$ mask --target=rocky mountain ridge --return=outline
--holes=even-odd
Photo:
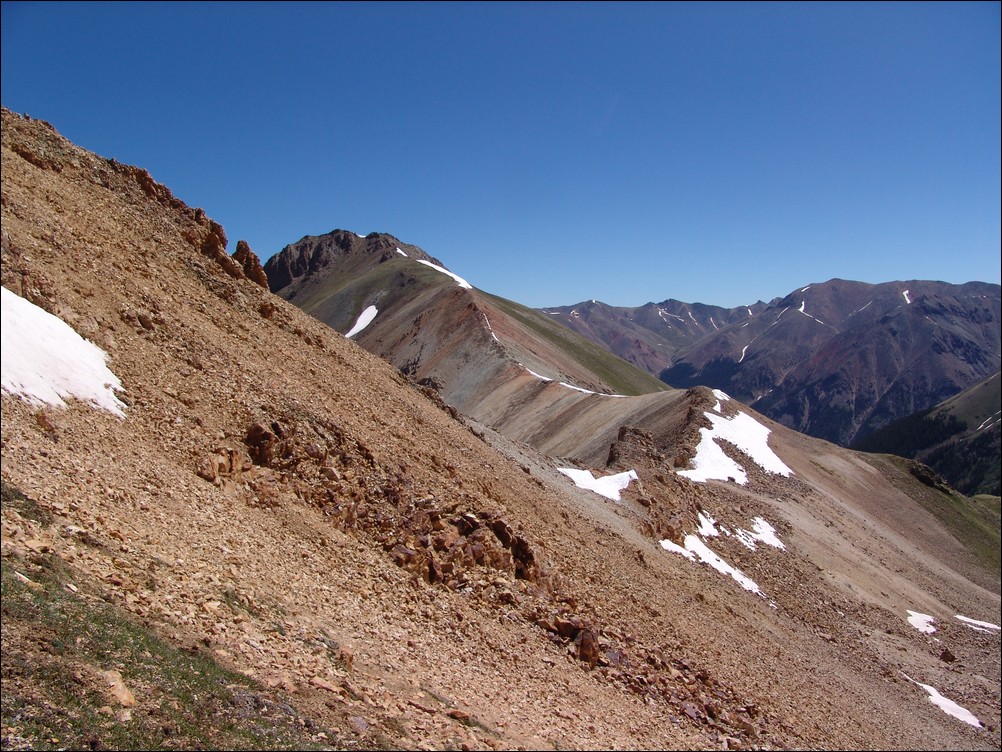
[[[394,252],[406,253],[410,258],[425,260],[440,266],[441,262],[427,254],[416,246],[409,245],[387,234],[374,232],[364,236],[344,230],[336,229],[322,236],[305,236],[295,243],[287,246],[268,260],[265,266],[272,292],[287,290],[286,298],[302,294],[303,288],[309,289],[316,276],[337,262],[341,267],[354,270],[353,261],[364,264],[367,256],[378,253],[382,262],[389,260]]]
[[[607,411],[602,402],[623,394],[662,394],[645,408],[648,413],[656,410],[656,405],[676,401],[682,393],[669,394],[667,388],[651,376],[618,361],[598,347],[527,308],[476,289],[416,247],[403,245],[391,235],[372,233],[366,239],[368,251],[355,233],[339,231],[325,237],[324,243],[352,242],[359,249],[354,253],[328,257],[321,270],[304,272],[289,285],[282,275],[290,259],[304,256],[302,244],[292,244],[265,265],[275,291],[339,332],[352,333],[352,339],[397,367],[413,381],[434,390],[454,409],[548,453],[592,463],[602,463],[619,427],[619,415]],[[352,328],[366,310],[373,316],[361,329]]]
[[[66,142],[48,124],[2,112],[2,284],[100,346],[123,387],[124,418],[72,399],[61,409],[2,393],[3,735],[6,746],[108,746],[141,733],[155,746],[213,746],[214,737],[187,731],[193,718],[208,716],[206,735],[263,716],[296,728],[301,744],[322,748],[726,748],[887,747],[999,748],[999,632],[978,632],[953,615],[988,621],[999,613],[999,584],[930,509],[947,497],[893,466],[877,470],[861,455],[794,433],[704,388],[618,397],[569,389],[557,379],[586,371],[569,357],[549,365],[555,336],[494,329],[499,346],[552,369],[549,383],[521,369],[502,382],[554,412],[540,424],[567,422],[589,405],[587,422],[545,434],[546,441],[573,440],[574,454],[601,474],[633,468],[637,474],[618,502],[575,486],[549,454],[454,409],[387,363],[260,286],[249,248],[239,260],[226,255],[223,229],[135,168],[123,167]],[[109,608],[125,623],[202,662],[226,668],[201,706],[163,697],[161,674],[146,672],[160,648],[110,654],[90,649]],[[743,416],[769,429],[768,446],[793,472],[789,477],[761,468],[746,450],[724,441],[720,451],[747,469],[747,483],[693,480],[682,474],[701,445],[701,431]],[[688,544],[690,536],[754,579],[762,594],[746,590],[734,578],[660,544]],[[477,311],[455,279],[420,264],[414,273],[443,277],[436,295],[455,296],[461,322],[492,317],[502,301]],[[30,608],[55,594],[74,605],[75,637],[65,640],[49,610]],[[977,727],[939,711],[922,685],[936,688],[981,719]],[[931,615],[935,638],[909,624],[909,610]],[[768,520],[783,548],[761,542],[759,519]],[[82,695],[91,705],[68,709],[52,699]],[[259,746],[290,746],[264,733],[254,738]],[[435,367],[429,344],[415,368]],[[528,426],[528,409],[512,425]]]

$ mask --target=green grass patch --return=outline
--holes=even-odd
[[[3,748],[62,749],[329,749],[338,744],[335,733],[325,728],[326,738],[316,736],[322,730],[303,718],[277,695],[245,676],[224,667],[203,650],[178,648],[127,612],[107,602],[84,587],[73,593],[66,585],[82,582],[60,558],[50,555],[39,562],[5,558],[0,564],[0,609],[2,613],[2,730]],[[117,670],[138,704],[126,709],[108,689],[103,672]],[[24,514],[34,503],[4,483],[3,502]]]
[[[44,525],[50,525],[53,521],[53,517],[48,511],[43,509],[12,485],[0,479],[0,508],[5,510],[12,509],[22,517]]]
[[[566,327],[562,323],[552,321],[538,312],[503,298],[485,294],[496,306],[543,338],[563,351],[576,361],[600,378],[619,394],[636,395],[669,390],[668,386],[650,374],[636,367]]]

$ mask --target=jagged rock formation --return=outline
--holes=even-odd
[[[243,240],[239,240],[232,258],[240,265],[246,277],[257,284],[267,289],[268,287],[268,279],[263,267],[259,259],[250,248],[249,244]]]

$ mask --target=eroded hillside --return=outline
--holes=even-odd
[[[46,124],[3,111],[2,284],[101,347],[122,388],[123,417],[75,399],[61,408],[3,393],[3,733],[6,746],[118,746],[137,728],[152,745],[191,746],[233,743],[232,738],[199,737],[170,712],[208,713],[205,729],[263,725],[280,731],[251,735],[259,746],[454,748],[773,748],[778,747],[999,748],[999,631],[974,631],[953,615],[998,622],[998,587],[939,523],[908,496],[910,477],[901,472],[900,490],[855,455],[770,424],[769,446],[793,472],[779,475],[728,443],[722,451],[747,471],[747,482],[699,481],[680,474],[698,452],[699,430],[750,412],[701,388],[673,395],[677,409],[616,432],[595,470],[637,470],[620,503],[576,487],[546,455],[449,409],[390,365],[263,288],[254,255],[227,256],[223,228],[177,200],[143,170],[114,163],[71,145]],[[204,662],[193,668],[211,684],[200,705],[150,667],[186,653]],[[698,530],[720,555],[756,582],[760,592],[658,543],[686,544]],[[936,688],[980,719],[979,728],[939,710],[916,681]],[[130,636],[113,649],[100,647],[89,620]],[[909,609],[936,617],[934,637],[908,624]],[[91,706],[61,706],[60,676]],[[784,547],[766,544],[762,518]]]

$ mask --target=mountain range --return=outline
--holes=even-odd
[[[956,285],[932,281],[914,281],[873,284],[835,279],[806,286],[770,302],[728,309],[669,300],[636,308],[616,308],[594,301],[544,310],[557,320],[677,388],[704,385],[723,390],[776,421],[807,434],[848,446],[894,421],[928,409],[999,371],[1002,354],[1002,298],[999,285],[978,282]]]
[[[916,456],[888,441],[898,432],[884,432],[881,444],[861,444],[874,430],[920,412],[999,370],[999,286],[980,283],[961,285],[917,281],[876,285],[838,280],[804,287],[783,299],[732,309],[669,301],[633,309],[613,308],[594,301],[563,308],[534,311],[456,282],[440,262],[417,247],[380,232],[365,237],[337,229],[324,236],[310,236],[286,247],[264,264],[270,289],[345,334],[365,309],[373,316],[352,338],[412,376],[441,386],[444,399],[462,412],[482,419],[521,439],[532,438],[538,448],[594,463],[617,426],[609,424],[589,456],[577,456],[569,444],[544,440],[545,434],[562,425],[574,435],[595,435],[595,425],[579,431],[584,415],[575,407],[575,420],[540,411],[539,397],[513,396],[500,386],[513,371],[601,392],[631,395],[665,388],[637,371],[646,370],[679,387],[708,386],[722,390],[786,426],[848,446],[879,446],[881,451]],[[968,493],[996,491],[1001,460],[993,442],[984,438],[962,444],[965,461],[937,461],[946,481]],[[585,339],[623,358],[617,361],[601,356]],[[571,338],[552,324],[558,321],[583,337]],[[529,427],[517,426],[522,407],[529,418]],[[540,383],[522,379],[527,388],[539,390]],[[555,385],[542,393],[554,396],[562,393]],[[425,268],[416,269],[407,259],[418,260]],[[561,371],[547,372],[547,365],[560,365]],[[506,332],[502,344],[493,329]],[[651,412],[662,410],[653,399]]]
[[[3,418],[2,423],[2,731],[5,747],[123,747],[503,749],[999,748],[1000,581],[998,512],[939,483],[913,460],[857,452],[794,431],[717,388],[672,388],[542,313],[478,290],[433,257],[384,233],[307,236],[262,265],[245,242],[228,256],[226,232],[202,210],[185,205],[146,171],[97,156],[64,140],[50,124],[2,111]]]

